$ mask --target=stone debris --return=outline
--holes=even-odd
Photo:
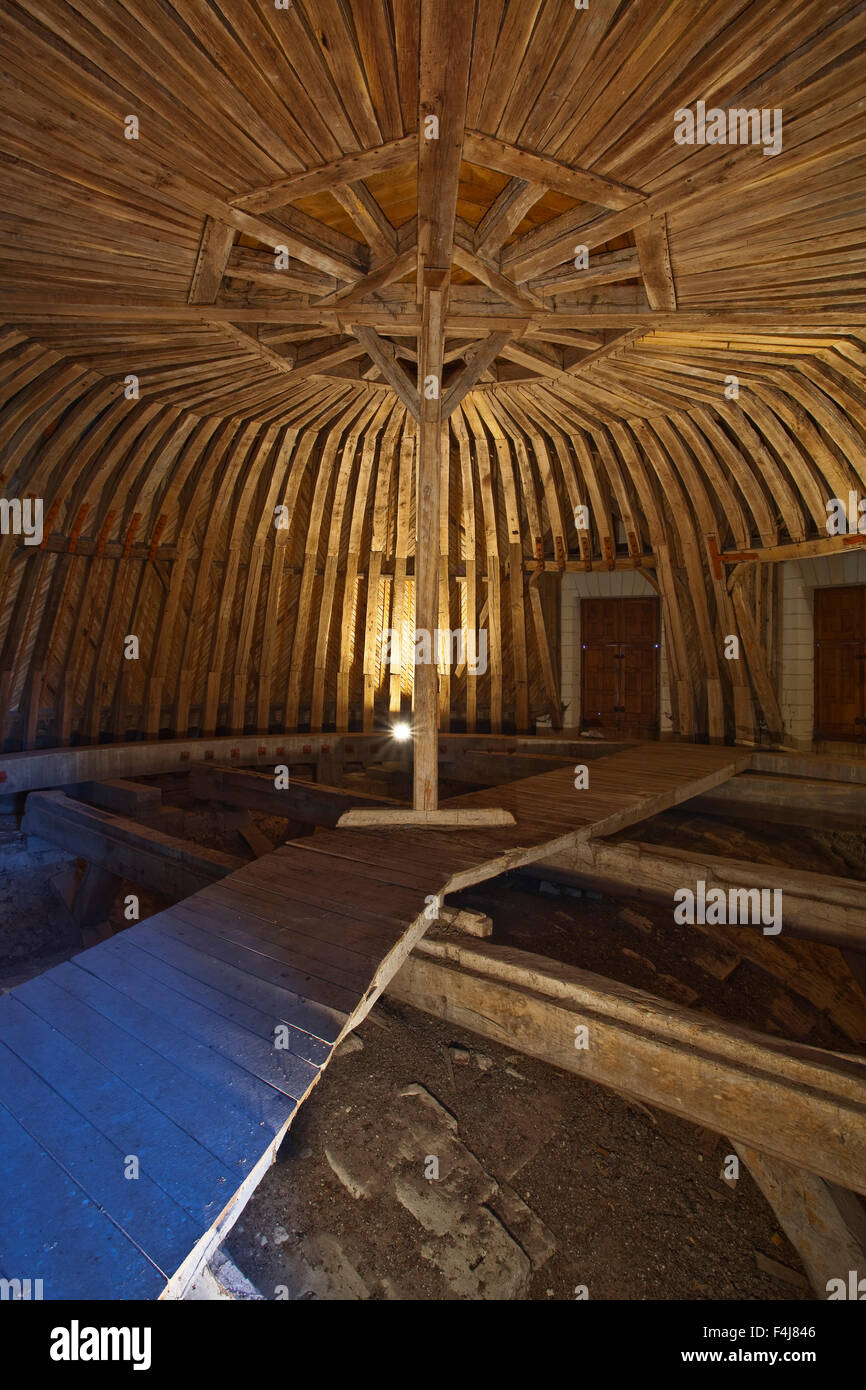
[[[370,1196],[376,1184],[376,1174],[373,1170],[361,1171],[362,1156],[353,1150],[350,1157],[345,1151],[329,1145],[324,1151],[326,1159],[331,1169],[342,1185],[355,1201]]]

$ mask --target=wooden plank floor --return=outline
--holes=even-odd
[[[282,847],[178,904],[0,997],[0,1142],[4,1156],[4,1219],[0,1228],[0,1276],[43,1280],[44,1298],[127,1299],[174,1295],[230,1228],[343,1035],[361,1020],[428,926],[426,903],[594,834],[607,834],[714,787],[750,765],[750,753],[717,747],[650,744],[591,762],[589,789],[577,791],[569,768],[457,798],[450,805],[507,807],[516,816],[514,827],[463,831],[382,829],[328,831]]]

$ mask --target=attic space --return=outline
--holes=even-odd
[[[191,1339],[160,1303],[418,1303],[579,1304],[582,1345],[622,1348],[622,1368],[700,1348],[743,1362],[815,1359],[828,1377],[847,1335],[818,1305],[866,1298],[866,13],[860,0],[646,0],[0,0],[0,1212],[0,1300],[46,1303],[52,1360],[113,1360],[225,1373],[259,1316],[282,1346],[312,1314],[236,1313]]]

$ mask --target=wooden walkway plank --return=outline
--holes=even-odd
[[[457,807],[501,805],[514,812],[515,825],[489,828],[326,830],[280,847],[0,999],[0,1044],[14,1054],[23,1082],[14,1120],[22,1123],[18,1155],[38,1140],[45,1150],[41,1169],[53,1185],[46,1210],[62,1213],[73,1199],[94,1202],[91,1232],[107,1265],[128,1237],[130,1287],[162,1291],[148,1281],[153,1270],[175,1292],[232,1223],[342,1036],[360,1022],[434,920],[428,904],[449,894],[655,814],[719,784],[749,765],[751,754],[715,747],[649,744],[593,760],[588,791],[574,789],[573,767],[567,765],[452,800]],[[119,1152],[137,1154],[156,1195],[150,1204],[130,1200],[112,1166]],[[52,1280],[71,1290],[75,1280],[51,1267]],[[31,1168],[15,1168],[15,1182],[26,1187]],[[58,1227],[79,1230],[71,1216],[57,1218]],[[90,1158],[83,1152],[89,1127],[95,1137]],[[0,1108],[16,1098],[0,1085]],[[280,1024],[285,1046],[274,1046]]]
[[[261,1032],[266,1022],[269,1036],[275,1023],[285,1025],[290,1043],[290,1050],[316,1066],[324,1065],[330,1054],[330,1047],[321,1039],[289,1018],[296,995],[236,970],[187,947],[154,918],[142,923],[131,948],[142,954],[142,969],[156,972],[158,967],[164,967],[166,981],[171,980],[180,992],[190,991],[191,996],[215,1009],[240,1010],[234,1021],[241,1022],[247,1009],[248,1026]]]
[[[124,1175],[126,1152],[108,1139],[6,1046],[0,1045],[0,1103],[101,1211],[111,1211],[113,1221],[126,1234],[134,1228],[148,1255],[167,1280],[199,1238],[199,1230],[193,1219],[144,1172],[133,1180]]]
[[[293,1100],[304,1096],[312,1083],[318,1078],[318,1068],[286,1051],[281,1051],[247,1030],[240,1028],[225,1017],[196,1003],[178,992],[141,973],[126,955],[126,945],[122,940],[103,943],[106,949],[90,967],[100,978],[160,1017],[172,1022],[184,1032],[222,1056],[228,1057]]]
[[[113,1070],[10,994],[0,1000],[0,1039],[63,1097],[86,1114],[96,1128],[119,1147],[139,1158],[141,1168],[195,1219],[208,1224],[214,1213],[215,1195],[229,1182],[230,1164],[220,1163],[211,1151],[118,1076]],[[38,1002],[57,1023],[65,1022],[65,998],[56,999],[57,985],[51,985],[47,974],[37,981],[42,988]],[[102,1032],[116,1041],[121,1031],[106,1024]],[[200,1116],[204,1124],[208,1117],[203,1105]]]
[[[238,944],[218,932],[208,931],[188,918],[181,918],[175,909],[172,913],[160,914],[160,929],[170,934],[172,940],[193,952],[196,958],[219,969],[224,968],[231,972],[231,977],[242,982],[244,989],[248,980],[253,988],[260,985],[278,990],[282,1000],[281,1010],[283,1021],[290,1022],[327,1045],[335,1041],[345,1025],[348,1009],[313,1002],[302,993],[303,980],[299,972],[276,970],[271,959],[245,944]],[[350,1004],[348,996],[344,1002]]]
[[[42,1279],[45,1299],[135,1300],[157,1298],[165,1284],[164,1275],[99,1207],[91,1201],[73,1179],[13,1117],[0,1105],[0,1149],[4,1156],[4,1186],[8,1199],[14,1196],[16,1219],[4,1221],[0,1230],[0,1265],[5,1277]]]

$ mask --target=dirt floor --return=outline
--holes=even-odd
[[[734,1182],[722,1172],[733,1146],[726,1139],[397,1004],[386,997],[339,1051],[227,1241],[229,1255],[266,1298],[350,1299],[812,1299],[801,1264],[745,1168]],[[732,943],[695,939],[694,929],[675,926],[669,906],[584,892],[572,886],[512,874],[464,894],[467,904],[491,916],[495,942],[537,952],[729,1021],[840,1051],[863,1051],[849,1034],[858,1008],[866,1030],[866,1001],[851,980],[853,1004],[847,1015],[831,1017],[821,1003],[787,987]],[[866,837],[694,815],[678,810],[629,830],[624,838],[865,879]],[[0,940],[0,989],[79,950],[67,905],[75,864],[50,862],[17,933],[11,909],[22,870],[21,838],[6,830],[10,870],[0,869],[0,903],[7,903]],[[188,802],[181,779],[165,778],[159,828],[249,858],[241,830],[244,814]],[[284,821],[253,815],[255,828],[276,843],[299,830]],[[143,917],[169,904],[152,895],[141,894]],[[32,952],[31,920],[41,912],[37,952]],[[111,919],[115,930],[124,926],[120,894]]]
[[[735,1183],[722,1175],[731,1144],[715,1135],[385,999],[357,1031],[363,1048],[345,1044],[227,1242],[233,1259],[268,1298],[283,1288],[291,1298],[524,1298],[665,1299],[811,1299],[800,1262],[745,1168]],[[585,893],[511,875],[461,896],[494,919],[493,941],[550,956],[729,1020],[843,1051],[859,1050],[820,1009],[747,960],[740,959],[724,980],[717,977],[721,951],[705,950],[709,971],[695,961],[695,944],[672,922],[670,907]],[[863,837],[750,827],[672,812],[643,828],[648,842],[721,846],[729,834],[739,857],[771,860],[774,846],[798,867],[863,876],[866,854]],[[439,1158],[439,1179],[424,1176],[430,1157]],[[773,1275],[759,1268],[758,1256],[774,1265]]]
[[[357,1032],[363,1048],[343,1045],[310,1104],[304,1105],[275,1165],[261,1183],[227,1243],[230,1255],[265,1296],[328,1299],[802,1299],[811,1297],[798,1260],[747,1172],[730,1184],[721,1175],[730,1145],[705,1131],[487,1042],[385,999]],[[756,1265],[759,1252],[791,1271],[786,1281],[764,1275]]]

